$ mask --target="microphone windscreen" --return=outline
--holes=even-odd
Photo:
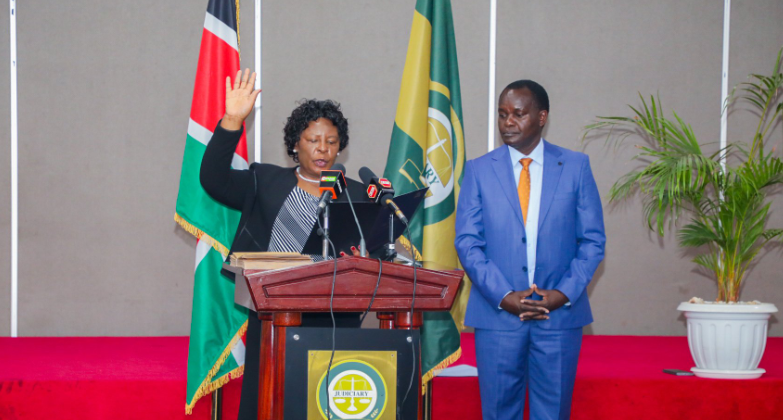
[[[362,167],[359,171],[359,176],[361,180],[363,183],[368,185],[372,182],[372,178],[377,178],[373,171],[370,168],[366,167]]]
[[[341,171],[345,176],[346,170],[345,166],[339,163],[335,163],[330,169],[331,170],[336,170]]]

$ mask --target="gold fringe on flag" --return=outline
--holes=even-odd
[[[426,387],[426,383],[433,379],[439,373],[446,368],[455,362],[461,357],[462,351],[460,346],[455,352],[446,358],[437,365],[424,374],[422,376],[422,395],[426,394],[425,393]]]
[[[209,388],[207,392],[210,393],[218,389],[227,383],[232,379],[238,378],[242,376],[244,372],[244,364],[231,371],[221,377],[216,379],[210,383]]]
[[[239,31],[240,23],[240,0],[236,0],[236,18],[237,26],[236,30],[237,38],[237,51],[239,60],[241,63],[241,52],[240,48],[239,48],[241,44],[240,41],[240,35]],[[257,70],[260,71],[260,69]]]
[[[217,373],[225,361],[231,353],[231,351],[236,343],[247,330],[248,323],[246,320],[231,340],[209,372],[204,380],[196,391],[192,400],[189,404],[186,404],[185,410],[187,415],[191,415],[194,407],[197,401],[204,396],[207,395],[220,388],[232,379],[242,376],[244,372],[244,364],[224,375],[214,381],[211,380]]]
[[[178,224],[185,230],[194,236],[198,239],[206,242],[222,255],[224,258],[228,255],[229,251],[227,247],[216,240],[201,230],[191,224],[183,218],[176,213],[175,212],[174,221]]]

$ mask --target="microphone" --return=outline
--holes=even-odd
[[[321,171],[321,175],[319,187],[319,191],[321,194],[321,198],[319,204],[319,210],[323,210],[328,203],[342,195],[342,194],[346,186],[346,181],[344,176],[345,168],[342,164],[334,164],[330,170]]]
[[[346,182],[343,173],[345,169],[342,165],[333,165],[332,169],[321,171],[319,190],[321,196],[317,208],[316,216],[317,220],[323,213],[323,226],[319,221],[320,233],[323,237],[322,246],[322,256],[327,259],[328,255],[329,245],[331,242],[329,239],[329,210],[327,206],[345,190]]]
[[[372,170],[367,167],[362,167],[359,171],[359,175],[363,183],[368,184],[367,191],[368,197],[377,203],[390,208],[403,224],[408,225],[408,219],[393,200],[395,192],[390,181],[387,179],[377,177]]]
[[[321,196],[318,204],[317,215],[320,215],[331,201],[337,198],[342,194],[346,187],[346,181],[344,176],[345,168],[342,164],[334,164],[330,170],[321,171],[319,190]]]

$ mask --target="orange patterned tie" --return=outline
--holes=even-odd
[[[530,189],[531,183],[530,179],[529,166],[532,161],[532,158],[524,158],[519,161],[523,167],[519,177],[518,190],[518,194],[524,222],[526,223],[526,219],[528,211],[530,194]]]

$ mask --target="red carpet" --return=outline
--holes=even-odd
[[[694,366],[685,337],[597,336],[584,336],[572,406],[571,420],[644,419],[658,420],[687,419],[721,419],[742,420],[783,419],[783,338],[769,338],[760,367],[768,371],[757,380],[714,380],[691,377],[680,377],[662,373],[663,368],[688,370]],[[465,420],[481,420],[478,380],[474,378],[434,378],[433,406],[434,420],[456,419]],[[472,334],[463,334],[463,356],[457,363],[475,365],[475,353]]]
[[[193,416],[185,416],[185,386],[188,337],[159,337],[125,338],[110,337],[92,338],[70,337],[66,338],[0,338],[0,420],[30,419],[73,420],[134,419],[177,419],[206,420],[210,418],[211,398],[204,398],[196,405]],[[240,383],[227,384],[224,403],[224,420],[235,419],[238,408]]]
[[[0,420],[32,419],[178,419],[207,420],[211,409],[209,398],[202,399],[191,416],[184,416],[187,337],[151,338],[0,338]],[[585,336],[579,367],[572,414],[574,420],[597,419],[749,419],[783,419],[783,338],[770,338],[761,366],[768,371],[761,379],[744,381],[710,380],[691,377],[677,377],[661,373],[662,368],[689,369],[692,365],[685,337],[627,337]],[[435,378],[433,420],[470,420],[480,418],[477,378]],[[237,413],[240,381],[234,381],[225,387],[224,420],[233,420]],[[463,361],[470,363],[473,358],[472,334],[465,334]]]

